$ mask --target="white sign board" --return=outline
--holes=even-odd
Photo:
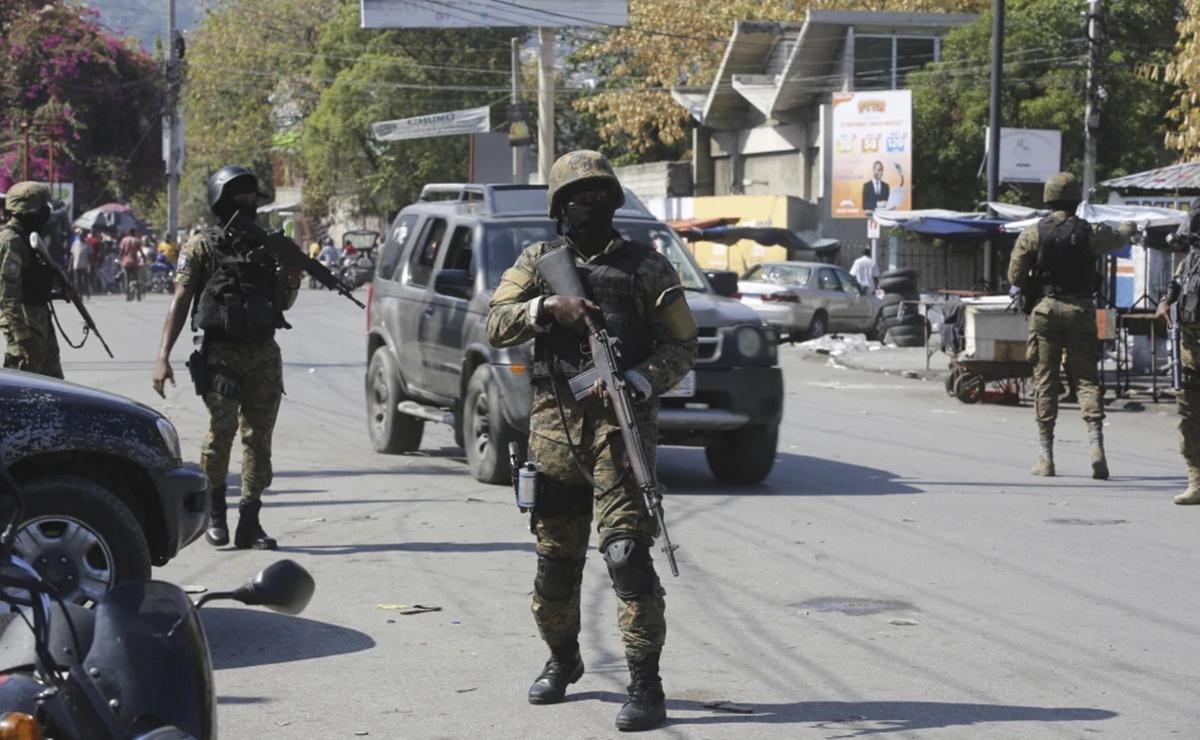
[[[623,26],[628,22],[627,0],[521,0],[517,2],[502,0],[361,0],[361,27],[366,28],[425,28]]]
[[[867,235],[868,239],[879,239],[881,235],[881,230],[879,222],[872,218],[867,220]]]
[[[490,106],[428,115],[396,120],[372,123],[371,127],[375,138],[381,141],[392,141],[463,134],[486,133],[490,132]]]
[[[1041,183],[1061,170],[1062,133],[1058,130],[1002,128],[1000,137],[999,180],[1005,182]],[[985,126],[985,153],[989,141]]]

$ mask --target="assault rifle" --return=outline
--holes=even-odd
[[[604,381],[605,391],[614,408],[636,481],[649,513],[658,520],[664,545],[659,549],[666,554],[673,577],[679,575],[674,552],[679,547],[671,544],[662,507],[663,488],[657,481],[655,471],[648,461],[644,443],[636,420],[630,388],[619,367],[620,352],[619,340],[611,336],[596,317],[588,316],[586,320],[589,332],[588,340],[596,373]],[[571,250],[565,247],[554,248],[536,261],[536,270],[556,294],[569,297],[584,297],[585,293]]]
[[[303,270],[325,287],[338,292],[361,308],[367,307],[353,296],[351,287],[344,283],[317,260],[310,257],[293,241],[284,235],[281,231],[269,232],[253,220],[236,212],[224,228],[227,233],[231,232],[253,246],[265,248],[275,260],[281,264]]]
[[[1167,345],[1171,372],[1172,388],[1177,391],[1182,390],[1181,332],[1179,324],[1179,300],[1170,303],[1169,313],[1168,334]]]
[[[31,247],[36,251],[43,262],[51,268],[60,284],[66,297],[73,305],[84,321],[84,328],[83,337],[78,345],[72,343],[62,331],[61,324],[58,328],[64,339],[71,347],[77,349],[83,346],[89,333],[96,336],[110,358],[114,357],[109,347],[101,335],[95,322],[90,314],[84,306],[81,298],[60,266],[50,256],[44,241],[38,233],[34,232],[30,237]]]

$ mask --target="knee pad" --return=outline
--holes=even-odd
[[[614,589],[620,598],[629,601],[654,592],[659,587],[659,581],[650,556],[648,544],[631,538],[623,537],[609,541],[604,548],[604,557]]]
[[[538,553],[538,565],[534,585],[538,594],[547,600],[560,601],[570,598],[581,581],[583,563],[563,558],[554,558]]]

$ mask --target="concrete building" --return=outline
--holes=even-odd
[[[867,218],[832,218],[830,205],[832,153],[832,95],[837,92],[904,89],[907,74],[941,57],[941,38],[950,30],[974,20],[977,16],[964,14],[906,13],[819,10],[814,8],[803,23],[737,22],[717,75],[710,88],[673,89],[674,99],[687,109],[696,122],[693,146],[693,193],[696,197],[731,195],[784,195],[801,200],[807,207],[792,209],[807,221],[785,225],[801,233],[842,240],[844,246],[867,244]]]

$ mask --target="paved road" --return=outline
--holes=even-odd
[[[670,630],[664,664],[671,722],[655,734],[675,738],[1196,738],[1200,651],[1200,595],[1194,585],[1200,508],[1173,507],[1169,498],[1184,485],[1170,407],[1111,413],[1108,433],[1113,481],[1087,479],[1086,428],[1072,407],[1061,426],[1056,480],[1029,476],[1036,449],[1030,408],[960,405],[933,383],[831,368],[784,353],[788,400],[776,469],[764,486],[730,490],[709,479],[701,451],[670,448],[660,456],[672,534],[681,545],[679,579],[667,578]],[[429,425],[421,454],[387,457],[370,453],[363,413],[363,312],[331,294],[305,290],[292,318],[297,329],[282,335],[287,390],[276,435],[276,480],[263,511],[266,528],[281,541],[280,555],[192,546],[157,575],[179,583],[228,588],[285,554],[305,564],[318,580],[317,596],[300,618],[240,607],[203,610],[212,647],[224,737],[244,738],[610,738],[626,678],[605,567],[594,550],[585,571],[583,651],[588,672],[563,706],[530,707],[523,695],[546,657],[527,609],[534,567],[533,543],[507,489],[474,483],[448,429]],[[195,457],[204,431],[204,410],[183,379],[163,402],[150,389],[152,361],[168,299],[153,295],[140,304],[102,297],[91,306],[119,359],[104,359],[97,344],[65,355],[69,378],[122,393],[162,409],[179,424],[186,455]],[[720,699],[751,705],[755,713],[741,716],[704,707]],[[440,606],[440,611],[406,615],[379,605]],[[173,355],[179,374],[190,347],[180,344]]]

